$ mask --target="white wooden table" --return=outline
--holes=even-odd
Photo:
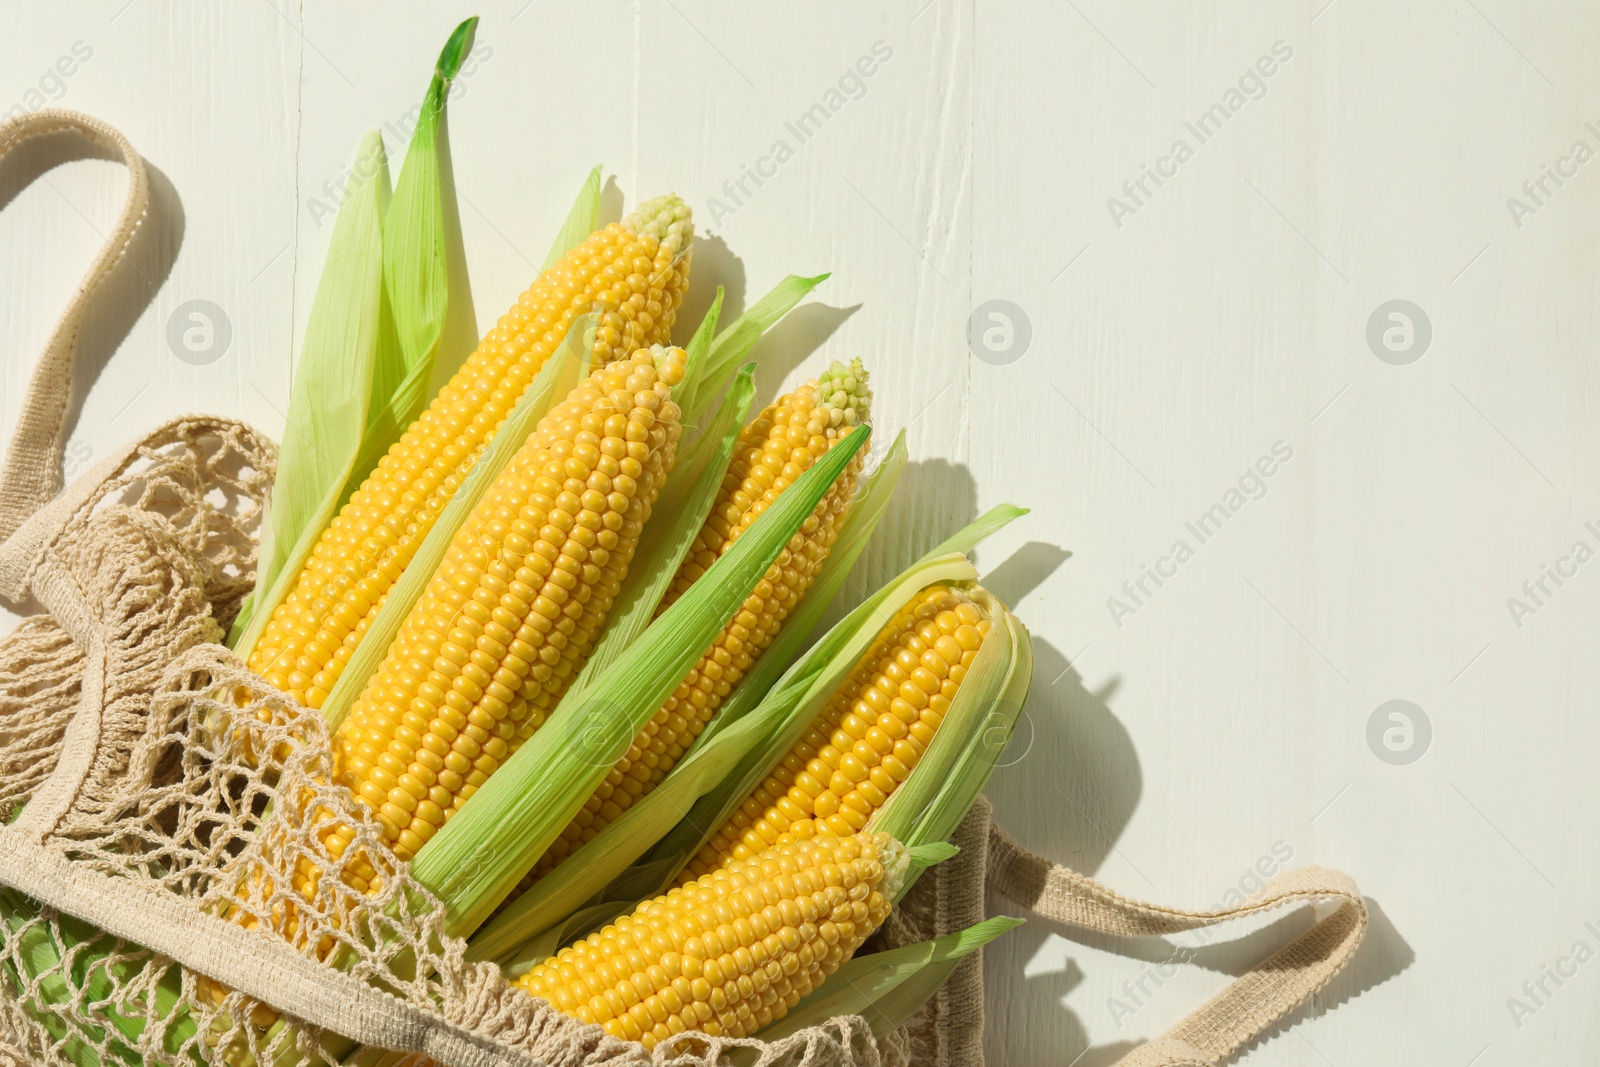
[[[479,51],[450,108],[450,142],[471,297],[456,303],[449,343],[468,346],[529,281],[586,170],[602,161],[625,202],[672,188],[691,201],[700,224],[691,322],[720,281],[738,308],[789,271],[835,275],[765,346],[767,395],[836,357],[862,355],[873,367],[879,426],[908,428],[914,464],[857,582],[868,587],[987,506],[1012,500],[1034,511],[981,550],[979,562],[1034,630],[1039,665],[1027,721],[989,795],[1020,840],[1135,896],[1200,907],[1284,864],[1317,863],[1351,872],[1370,896],[1376,923],[1350,971],[1243,1061],[1279,1065],[1591,1063],[1600,1057],[1600,891],[1599,659],[1588,646],[1600,595],[1600,390],[1593,363],[1600,191],[1599,10],[1570,0],[1530,8],[1499,0],[1397,6],[1362,0],[1232,4],[1068,2],[797,5],[781,14],[687,0],[366,5],[60,1],[0,8],[0,112],[58,102],[122,127],[156,171],[159,236],[88,336],[105,365],[85,388],[68,470],[186,409],[232,413],[281,431],[293,358],[329,236],[335,191],[363,130],[384,126],[394,160],[438,49],[458,18],[480,12]],[[987,953],[990,1060],[1005,1067],[1101,1067],[1170,1024],[1291,932],[1283,921],[1207,949],[1169,978],[1171,945],[1083,943],[1035,921]],[[67,161],[18,194],[15,171],[0,172],[0,419],[13,419],[30,362],[120,201],[122,178],[110,162]],[[179,307],[197,299],[220,307],[232,340],[212,363],[180,360],[167,337]]]

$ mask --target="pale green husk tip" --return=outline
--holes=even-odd
[[[831,427],[851,427],[870,421],[870,408],[873,394],[868,387],[869,375],[860,358],[852,358],[848,364],[836,360],[812,383],[820,408],[828,413]]]
[[[911,855],[905,845],[893,837],[888,837],[879,849],[880,859],[885,871],[881,889],[887,899],[894,900],[899,897],[911,866]]]
[[[643,201],[622,220],[622,225],[627,229],[641,236],[649,236],[664,244],[669,235],[677,235],[680,246],[686,246],[693,234],[692,210],[679,196],[670,193]]]
[[[670,386],[675,385],[682,381],[684,375],[686,356],[684,350],[669,345],[655,344],[649,348],[652,363],[660,378]]]

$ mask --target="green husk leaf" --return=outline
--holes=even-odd
[[[739,317],[713,342],[704,367],[695,377],[687,391],[680,392],[677,398],[686,420],[698,418],[745,355],[761,336],[818,285],[831,275],[825,273],[811,278],[789,275]]]
[[[439,566],[460,527],[554,402],[567,395],[587,373],[591,354],[585,344],[596,319],[591,313],[574,320],[561,347],[550,357],[440,515],[386,600],[323,704],[322,711],[331,731],[336,730],[382,661],[402,625]]]
[[[24,1009],[58,1041],[66,1041],[61,1053],[73,1063],[96,1063],[96,1053],[66,1032],[51,1009],[74,1003],[96,1004],[98,1013],[107,1018],[117,1035],[110,1043],[119,1060],[135,1067],[144,1062],[136,1046],[148,1023],[144,1014],[130,1015],[119,1011],[111,999],[117,987],[136,980],[145,960],[111,958],[116,941],[81,920],[61,913],[57,917],[62,939],[58,944],[47,925],[37,922],[40,907],[26,896],[8,887],[0,890],[0,919],[17,943],[13,955],[22,962],[22,976],[10,962],[0,968],[0,981],[10,987],[9,996],[18,997],[29,980],[38,979],[42,1003],[24,1002]],[[196,1034],[196,1023],[186,1014],[175,1017],[181,996],[181,975],[176,967],[169,967],[148,990],[149,1003],[155,1018],[173,1019],[164,1027],[162,1051],[173,1055]],[[91,1029],[96,1037],[104,1037],[102,1028]]]
[[[863,1016],[880,1039],[906,1022],[930,998],[963,958],[1024,922],[1020,919],[998,916],[942,938],[849,959],[813,993],[802,1000],[782,1018],[755,1035],[764,1041],[776,1041],[839,1015]]]
[[[712,302],[685,350],[687,356],[683,380],[678,389],[692,396],[700,391],[699,384],[705,376],[705,366],[711,350],[725,298],[724,286],[718,285]],[[680,404],[686,424],[698,420],[700,413]]]
[[[655,612],[712,508],[754,396],[753,365],[748,365],[731,386],[707,428],[687,427],[679,447],[679,456],[662,489],[601,638],[568,693],[582,691],[615,662],[649,625]],[[721,291],[688,346],[684,382],[693,380],[709,348],[721,305]]]
[[[256,587],[248,607],[236,618],[230,637],[234,649],[246,657],[339,504],[346,484],[358,461],[383,334],[383,221],[389,193],[389,176],[381,135],[373,130],[363,137],[353,166],[351,186],[338,216],[309,318],[293,383],[282,448],[258,555]]]
[[[340,210],[295,377],[286,437],[267,523],[263,528],[256,587],[231,626],[229,644],[247,658],[333,516],[423,409],[449,299],[437,133],[450,85],[470,47],[477,20],[474,16],[457,26],[441,52],[392,198],[381,134],[370,132],[358,153],[351,186]],[[359,251],[360,259],[344,282],[334,267]],[[309,464],[295,453],[308,447],[317,462]]]
[[[530,956],[529,962],[518,970],[505,972],[509,975],[519,975],[556,954],[563,946],[584,936],[593,929],[604,924],[615,914],[616,905],[608,902],[580,908],[522,946],[522,950]]]
[[[702,747],[687,756],[658,786],[603,829],[601,833],[529,888],[472,938],[467,957],[474,960],[501,959],[507,963],[532,965],[552,954],[542,949],[543,935],[595,895],[656,842],[662,830],[685,815],[695,800],[722,779],[747,749],[759,740],[762,724],[751,716],[724,731],[719,744]],[[632,902],[626,899],[617,907],[628,911]]]
[[[647,864],[671,860],[667,881],[683,866],[794,744],[817,712],[902,605],[920,589],[937,582],[965,582],[975,580],[977,573],[963,553],[1026,511],[1006,505],[986,513],[880,589],[837,624],[793,665],[760,701],[760,715],[772,724],[759,747],[749,752],[717,788],[704,796],[646,857]],[[736,690],[705,734],[712,736],[719,722],[741,694]],[[761,662],[782,661],[771,649]],[[642,896],[651,894],[644,887],[630,886]],[[779,635],[780,641],[792,631],[787,626]]]
[[[602,168],[596,165],[587,176],[542,265],[541,271],[547,271],[598,228],[601,202]]]
[[[230,626],[229,634],[226,640],[230,647],[249,625],[253,617],[258,594],[256,589],[252,588],[241,601],[239,610]]]
[[[865,1015],[875,1035],[881,1038],[909,1022],[919,1009],[932,997],[967,956],[1012,929],[1024,925],[1024,919],[997,916],[959,933],[935,940],[928,963],[895,988],[875,998]],[[864,957],[861,971],[871,975],[879,968],[865,964],[872,957]],[[860,983],[860,976],[853,970],[845,980]]]
[[[457,26],[441,52],[414,129],[384,228],[384,282],[394,329],[393,357],[380,362],[373,383],[373,397],[358,463],[345,487],[346,498],[355,491],[377,463],[421,413],[425,404],[447,312],[448,290],[443,198],[437,137],[451,84],[471,46],[478,18],[471,17]]]
[[[994,622],[925,754],[908,777],[867,825],[869,829],[890,834],[914,850],[912,868],[902,887],[902,897],[929,864],[914,854],[917,847],[948,838],[983,788],[1010,739],[1011,732],[1025,702],[1032,675],[1032,646],[1024,626],[992,596],[980,590],[977,597]]]
[[[466,936],[476,930],[573,817],[641,729],[708,647],[870,435],[870,426],[860,426],[821,457],[751,525],[744,535],[605,672],[572,700],[563,700],[541,729],[498,770],[419,852],[412,864],[413,876],[445,901],[447,931]]]
[[[929,552],[927,558],[948,553],[966,553],[1013,521],[1028,514],[1029,509],[1007,503],[995,506]]]
[[[945,841],[937,841],[908,847],[907,852],[912,864],[926,868],[954,857],[960,851],[958,847]]]

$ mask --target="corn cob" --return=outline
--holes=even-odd
[[[446,558],[332,741],[336,774],[376,815],[397,855],[408,860],[540,724],[581,668],[602,629],[682,433],[670,389],[683,375],[685,352],[658,346],[598,369],[544,417],[456,534]],[[333,856],[350,844],[350,828],[340,825],[325,839]]]
[[[833,973],[885,919],[908,869],[908,853],[887,834],[864,834],[790,842],[728,865],[649,902],[529,971],[518,982],[526,991],[580,1021],[601,1025],[616,1038],[640,1042],[648,1049],[675,1034],[694,1029],[713,1036],[748,1037],[780,1017]]]
[[[321,706],[393,586],[483,449],[562,340],[575,317],[596,308],[602,312],[593,343],[596,366],[628,355],[638,348],[667,342],[689,277],[690,210],[675,196],[647,201],[621,223],[602,228],[547,271],[517,301],[424,412],[380,462],[330,524],[249,655],[248,665],[273,685],[312,708]]]
[[[594,837],[664,779],[766,648],[811,586],[843,524],[860,476],[861,458],[855,458],[701,660],[643,730],[576,817],[519,886],[522,891]],[[688,589],[811,464],[857,425],[869,419],[871,395],[860,359],[847,365],[835,362],[824,374],[771,404],[742,433],[710,513],[658,609],[658,615]]]
[[[990,621],[972,600],[955,588],[935,584],[919,592],[889,623],[783,760],[711,837],[678,877],[680,883],[704,876],[727,862],[746,859],[776,844],[825,836],[843,837],[862,831],[899,785],[908,778],[929,745],[990,627]]]

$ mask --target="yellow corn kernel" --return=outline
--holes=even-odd
[[[523,989],[579,1021],[603,1026],[612,1036],[650,1047],[689,1028],[732,1037],[748,1037],[779,1018],[838,969],[884,921],[904,879],[909,859],[903,847],[886,834],[862,834],[791,842],[725,866],[653,900],[532,969],[517,981]]]
[[[706,653],[637,737],[582,809],[518,887],[522,891],[594,837],[664,779],[771,642],[814,582],[843,524],[860,476],[861,460],[852,461]],[[775,401],[743,430],[713,507],[657,612],[664,611],[723,554],[771,503],[829,449],[871,416],[868,376],[859,359],[847,365],[836,361],[823,375]]]
[[[444,560],[332,741],[337,778],[375,813],[397,855],[408,860],[544,720],[581,668],[601,631],[675,451],[682,427],[669,388],[682,378],[685,353],[657,346],[597,369],[544,417],[457,532]],[[342,851],[349,839],[328,844]]]
[[[711,837],[679,876],[680,883],[706,875],[731,860],[744,860],[776,844],[827,836],[843,837],[860,832],[914,768],[931,741],[989,629],[991,621],[964,593],[941,584],[923,589],[892,619],[783,760]]]
[[[320,708],[392,588],[469,470],[580,314],[600,310],[593,351],[597,366],[657,343],[666,343],[688,281],[692,229],[686,204],[670,195],[645,202],[625,220],[596,232],[540,277],[497,324],[419,418],[383,458],[326,529],[249,656],[248,665],[270,683],[312,708]]]

